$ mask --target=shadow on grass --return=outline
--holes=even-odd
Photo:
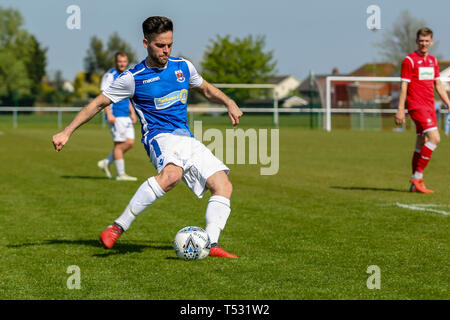
[[[100,180],[110,180],[109,178],[102,176],[84,176],[78,175],[72,176],[64,175],[60,177],[64,179],[83,179]]]
[[[164,245],[160,243],[151,244],[147,241],[141,244],[137,241],[132,243],[120,242],[115,245],[113,249],[105,249],[105,253],[98,254],[94,254],[93,257],[98,257],[102,258],[114,255],[126,254],[131,253],[141,253],[144,249],[163,250],[173,250],[173,246]],[[61,245],[59,244],[70,245],[80,245],[94,247],[99,248],[103,248],[98,240],[46,240],[41,242],[28,243],[7,245],[6,247],[11,248],[20,248],[32,246]]]
[[[379,191],[396,192],[409,193],[409,191],[405,189],[384,188],[370,187],[352,187],[336,186],[332,186],[329,188],[336,189],[346,190],[355,191],[355,190],[362,191]]]

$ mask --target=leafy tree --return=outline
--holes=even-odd
[[[400,72],[403,59],[409,54],[417,49],[416,38],[417,30],[427,25],[424,20],[413,17],[408,10],[406,10],[401,12],[398,18],[391,28],[386,31],[383,35],[383,39],[381,42],[381,50],[382,55],[395,65],[397,73]],[[434,56],[437,49],[438,44],[436,41],[431,49],[431,52]]]
[[[21,15],[17,10],[11,9],[4,9],[0,7],[0,99],[3,104],[10,105],[18,103],[21,104],[34,104],[35,99],[41,88],[41,84],[42,78],[45,74],[46,62],[46,53],[47,49],[43,49],[37,39],[23,28],[23,19]]]
[[[90,41],[90,45],[85,58],[84,59],[85,68],[88,73],[101,72],[105,72],[110,65],[106,51],[103,47],[103,41],[95,36],[93,36]]]
[[[137,55],[128,43],[119,36],[117,32],[114,32],[108,39],[107,46],[105,47],[101,39],[95,36],[91,37],[90,45],[85,58],[84,59],[85,68],[88,73],[87,81],[90,81],[90,74],[94,73],[98,73],[102,74],[114,66],[114,57],[115,53],[119,51],[123,51],[127,53],[130,63],[134,63],[137,59]]]
[[[46,69],[47,61],[46,56],[47,48],[41,48],[41,45],[32,34],[30,37],[30,43],[28,47],[29,51],[27,57],[26,55],[25,63],[30,79],[32,83],[31,88],[31,95],[36,96],[40,94],[42,86],[40,84],[42,80],[46,73]]]
[[[101,74],[95,73],[90,74],[90,81],[87,81],[88,73],[83,71],[84,72],[78,72],[75,79],[74,83],[75,97],[81,100],[88,100],[89,98],[93,98],[100,94],[100,88]]]
[[[202,63],[201,62],[202,73],[206,80],[215,83],[266,83],[269,78],[274,75],[275,71],[276,63],[273,59],[273,51],[264,52],[265,42],[265,36],[258,36],[255,38],[251,35],[242,38],[236,38],[232,39],[229,35],[222,37],[218,35],[216,39],[211,40],[205,51]],[[230,89],[225,89],[226,93],[239,102],[259,94],[256,90]]]
[[[137,55],[130,45],[125,41],[121,38],[117,32],[114,32],[109,38],[107,44],[107,52],[110,60],[111,66],[111,68],[114,64],[114,56],[116,52],[121,51],[125,52],[127,53],[130,64],[132,63],[136,63],[137,61]]]

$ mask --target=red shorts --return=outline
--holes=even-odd
[[[415,122],[416,128],[416,132],[418,135],[438,128],[437,123],[436,113],[434,108],[422,108],[418,109],[408,110],[408,113],[413,121]]]

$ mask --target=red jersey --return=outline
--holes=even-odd
[[[407,56],[403,61],[401,72],[401,80],[408,82],[407,96],[406,103],[406,108],[409,109],[430,108],[434,110],[435,103],[434,100],[434,86],[435,80],[438,80],[440,76],[439,70],[438,61],[435,57],[428,54],[426,57],[421,55],[415,51]]]

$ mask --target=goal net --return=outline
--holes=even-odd
[[[325,119],[324,126],[327,131],[338,128],[366,130],[377,130],[386,129],[397,130],[408,129],[414,126],[408,116],[403,128],[398,128],[394,122],[394,115],[397,111],[400,92],[401,82],[400,77],[363,77],[341,76],[329,76],[326,78],[325,99]],[[447,112],[441,105],[438,114],[438,123],[444,123],[442,119]],[[441,79],[449,90],[448,85],[450,78]],[[442,104],[439,99],[436,99],[437,104]]]

